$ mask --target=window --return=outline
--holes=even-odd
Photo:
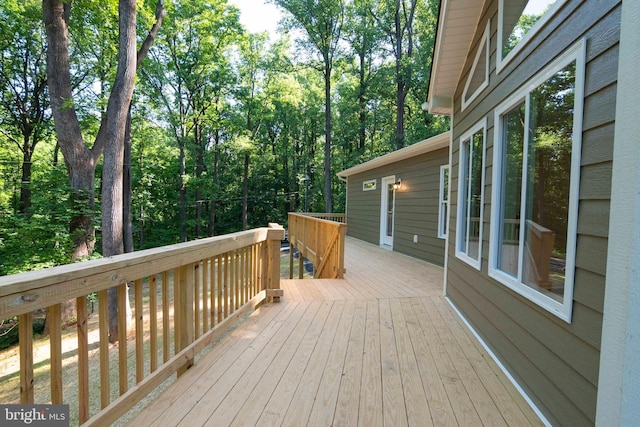
[[[476,125],[460,139],[458,194],[457,229],[456,240],[456,256],[478,269],[481,267],[483,218],[484,190],[484,169],[486,130],[486,118]]]
[[[585,44],[584,40],[571,48],[495,110],[495,130],[490,258],[489,275],[567,321],[571,322],[581,146]]]
[[[462,98],[462,111],[489,85],[489,63],[490,41],[490,21],[488,21],[483,35],[478,47],[474,61],[465,86]]]
[[[373,179],[375,180],[371,180],[363,181],[363,191],[371,191],[376,190],[377,186],[377,180]]]
[[[448,200],[449,194],[448,190],[449,174],[449,165],[442,165],[440,169],[439,203],[438,233],[438,237],[444,239],[447,237]]]
[[[513,1],[499,0],[497,66],[498,72],[506,65],[536,32],[558,11],[560,7],[566,0],[515,0]]]

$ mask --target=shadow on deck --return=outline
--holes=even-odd
[[[136,416],[129,425],[206,425],[215,426],[238,425],[337,426],[468,425],[542,425],[536,415],[455,313],[442,295],[443,269],[351,238],[347,239],[345,279],[324,279],[282,280],[284,295],[282,303],[264,304],[221,341],[193,367]]]

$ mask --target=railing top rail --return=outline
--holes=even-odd
[[[146,250],[95,260],[13,275],[0,277],[0,313],[7,317],[25,313],[125,283],[143,277],[182,266],[194,262],[267,240],[280,240],[284,238],[284,228],[260,228],[252,230]]]
[[[333,213],[307,213],[289,212],[289,216],[295,216],[308,219],[312,219],[316,221],[324,221],[324,222],[344,224],[344,222],[335,221],[328,219],[322,217],[332,217],[345,219],[346,215],[343,213],[331,214]]]

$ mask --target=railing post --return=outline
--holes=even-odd
[[[179,271],[177,283],[179,288],[177,302],[178,313],[175,318],[177,324],[175,328],[176,348],[176,354],[194,341],[194,283],[195,277],[194,264],[183,266],[175,271]],[[193,359],[189,359],[183,367],[178,370],[178,376],[180,376],[189,368],[193,365]],[[174,270],[174,293],[175,291],[176,279]]]
[[[284,238],[285,233],[283,227],[278,224],[270,223],[267,241],[267,302],[279,302],[283,292],[280,289],[280,243]]]
[[[338,258],[338,269],[337,274],[340,279],[344,278],[345,270],[345,244],[347,227],[344,223],[339,226],[339,240],[337,245],[338,253],[339,251]]]
[[[20,404],[34,404],[34,392],[33,353],[33,322],[31,313],[26,313],[19,316],[18,322],[19,334],[20,356]]]

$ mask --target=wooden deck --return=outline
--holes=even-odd
[[[381,426],[476,425],[507,426],[542,425],[539,419],[442,297],[442,269],[353,239],[347,239],[346,274],[343,280],[313,279],[282,281],[283,302],[262,306],[133,419],[130,426],[200,426],[257,426]]]

